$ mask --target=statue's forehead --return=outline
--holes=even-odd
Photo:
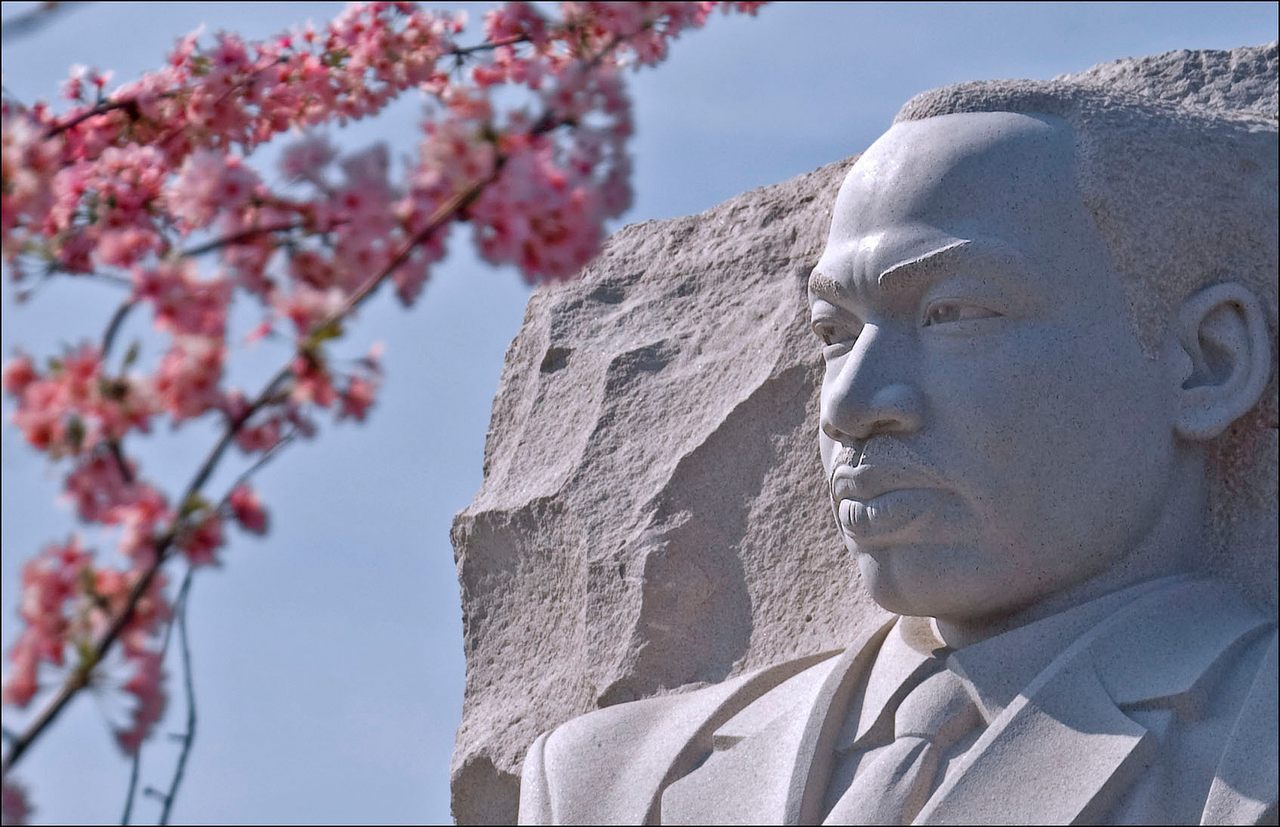
[[[847,175],[836,201],[826,258],[853,256],[858,270],[887,265],[959,239],[997,238],[1034,256],[1058,247],[1076,229],[1085,232],[1082,207],[1074,182],[1072,132],[1057,118],[998,112],[956,114],[897,124],[867,150]]]
[[[836,202],[837,219],[846,226],[852,219],[863,232],[889,223],[910,222],[939,223],[974,220],[984,215],[993,220],[1015,220],[1029,208],[1039,212],[1074,195],[1072,132],[1067,125],[1058,118],[1004,112],[954,114],[896,124],[863,154],[848,173]]]

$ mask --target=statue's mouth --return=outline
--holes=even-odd
[[[836,464],[833,470],[831,482],[831,498],[836,519],[843,532],[857,541],[887,540],[911,526],[941,505],[940,500],[945,494],[935,478],[915,468],[897,464],[864,464],[854,466]]]
[[[844,499],[838,501],[837,511],[840,528],[855,540],[862,543],[886,541],[897,538],[938,508],[944,492],[930,488],[905,488],[892,490],[868,500]]]

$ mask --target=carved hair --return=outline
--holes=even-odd
[[[1149,356],[1153,355],[1182,301],[1201,288],[1217,282],[1235,281],[1253,290],[1266,309],[1271,336],[1273,374],[1259,403],[1210,446],[1210,532],[1220,549],[1241,543],[1239,520],[1268,520],[1274,533],[1277,510],[1277,286],[1278,277],[1277,120],[1251,112],[1225,112],[1189,105],[1175,106],[1075,82],[993,81],[955,85],[917,95],[898,112],[895,123],[963,112],[1008,112],[1061,117],[1074,132],[1077,184],[1084,203],[1108,245],[1114,268],[1124,283],[1138,336]],[[1271,580],[1269,598],[1274,603],[1274,560],[1270,572],[1252,572]]]

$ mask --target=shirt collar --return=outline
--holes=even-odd
[[[931,618],[902,616],[898,619],[884,641],[869,671],[860,707],[847,716],[836,741],[836,749],[842,752],[854,747],[861,749],[893,739],[893,714],[904,697],[929,675],[943,668],[944,662],[934,654],[943,645],[938,638]]]
[[[1140,595],[1186,579],[1176,575],[1134,585],[954,651],[943,643],[932,618],[900,616],[882,645],[869,672],[860,707],[847,716],[836,742],[836,750],[863,749],[893,738],[892,717],[904,697],[929,675],[944,667],[955,673],[973,698],[987,726],[1000,715],[1031,681],[1077,638]]]
[[[1059,654],[1082,635],[1140,595],[1186,579],[1181,576],[1171,576],[1130,586],[952,652],[946,656],[946,666],[963,681],[988,726]]]

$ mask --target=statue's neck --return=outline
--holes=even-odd
[[[1105,569],[1053,594],[1040,597],[1022,608],[997,615],[936,618],[937,631],[948,646],[958,649],[1068,610],[1130,586],[1164,577],[1191,573],[1197,570],[1205,551],[1206,490],[1203,458],[1198,452],[1188,451],[1179,459],[1171,478],[1163,509],[1144,536],[1136,542],[1130,552]]]

